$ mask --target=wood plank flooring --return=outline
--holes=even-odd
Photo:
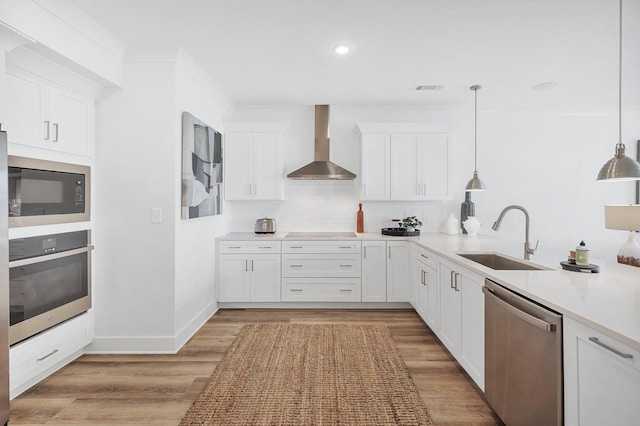
[[[388,326],[424,402],[437,425],[498,425],[502,424],[485,401],[482,394],[413,310],[267,310],[219,310],[176,355],[85,355],[32,388],[11,402],[11,425],[176,425],[204,386],[216,365],[220,361],[243,326],[254,322],[350,322],[383,323]]]

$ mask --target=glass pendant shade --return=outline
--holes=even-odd
[[[625,155],[625,145],[621,143],[616,144],[616,153],[614,157],[605,163],[598,174],[597,181],[621,181],[640,180],[640,163]]]

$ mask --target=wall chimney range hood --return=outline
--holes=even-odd
[[[329,122],[329,105],[315,105],[315,161],[296,170],[286,176],[291,179],[308,180],[353,180],[357,177],[355,174],[329,161],[330,153]]]

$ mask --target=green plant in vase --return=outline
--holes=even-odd
[[[415,216],[409,216],[401,220],[401,227],[406,229],[406,230],[411,232],[412,231],[417,230],[421,225],[422,227],[422,222]]]

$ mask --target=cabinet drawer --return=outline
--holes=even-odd
[[[282,256],[282,275],[285,277],[361,277],[361,259],[359,254],[286,254]]]
[[[41,334],[24,342],[12,346],[10,350],[10,387],[12,397],[29,387],[35,379],[40,380],[48,375],[61,366],[60,363],[90,343],[90,336],[86,321],[80,318],[76,319]]]
[[[315,253],[319,254],[328,253],[355,253],[359,254],[361,251],[361,241],[305,241],[285,241],[282,245],[282,253]]]
[[[281,241],[223,241],[219,243],[220,254],[251,253],[280,253],[281,249]]]
[[[282,301],[289,301],[314,302],[334,302],[338,301],[351,302],[361,302],[361,280],[357,278],[282,278]]]
[[[437,269],[437,262],[436,255],[433,253],[429,251],[422,248],[418,248],[417,251],[417,259],[426,265],[435,270]]]

